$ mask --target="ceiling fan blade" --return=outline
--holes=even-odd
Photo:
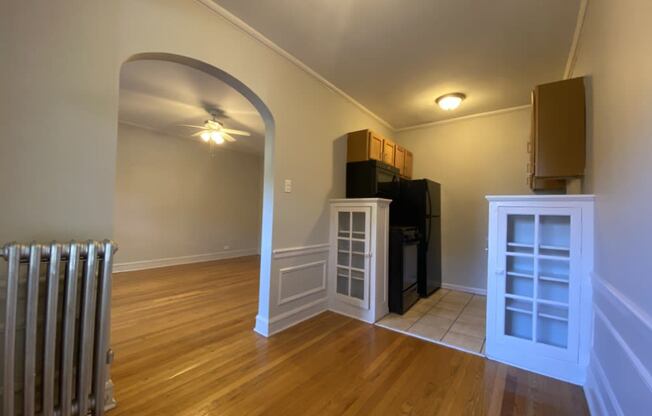
[[[183,124],[181,125],[177,125],[179,126],[188,127],[204,129],[205,128],[204,126],[188,125]]]
[[[231,129],[223,128],[225,129],[222,129],[223,132],[233,134],[235,135],[250,136],[250,133],[246,131]]]
[[[222,133],[225,140],[229,142],[234,142],[237,140],[231,136],[230,135],[226,133]]]

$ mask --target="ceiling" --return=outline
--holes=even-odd
[[[398,128],[528,104],[530,91],[534,85],[561,79],[570,50],[581,0],[325,0],[270,0],[264,1],[214,0],[217,4],[242,20],[389,123]],[[464,92],[468,97],[460,108],[452,112],[445,112],[434,105],[434,98],[449,92]]]
[[[138,60],[123,64],[120,76],[119,121],[185,139],[202,141],[198,138],[191,135],[199,130],[181,125],[202,125],[210,116],[207,109],[216,109],[220,115],[216,118],[226,127],[250,132],[252,136],[235,136],[237,142],[231,143],[227,142],[220,146],[235,151],[263,154],[264,146],[264,123],[259,113],[247,99],[227,84],[213,76],[185,65],[159,60]]]

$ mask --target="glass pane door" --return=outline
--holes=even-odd
[[[573,209],[555,208],[526,209],[522,208],[504,208],[504,213],[501,217],[502,226],[505,231],[499,242],[500,246],[498,263],[500,274],[504,274],[504,286],[500,284],[502,296],[498,304],[500,309],[498,315],[503,334],[513,339],[518,339],[543,347],[569,350],[570,344],[571,303],[572,275],[573,267],[572,252],[578,248],[573,246],[572,217]]]
[[[370,212],[368,208],[351,208],[338,211],[337,238],[337,253],[336,257],[337,269],[336,293],[350,298],[357,304],[364,306],[368,301],[368,271],[370,219]]]

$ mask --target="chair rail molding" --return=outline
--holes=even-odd
[[[274,259],[279,259],[284,258],[301,256],[311,254],[315,254],[324,252],[328,252],[329,248],[329,243],[323,243],[321,244],[309,245],[276,249],[273,250],[273,255]]]

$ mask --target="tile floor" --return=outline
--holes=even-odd
[[[486,303],[486,297],[442,288],[435,292],[430,297],[421,299],[404,314],[400,315],[391,313],[375,324],[377,325],[433,342],[446,345],[472,353],[484,355]]]

